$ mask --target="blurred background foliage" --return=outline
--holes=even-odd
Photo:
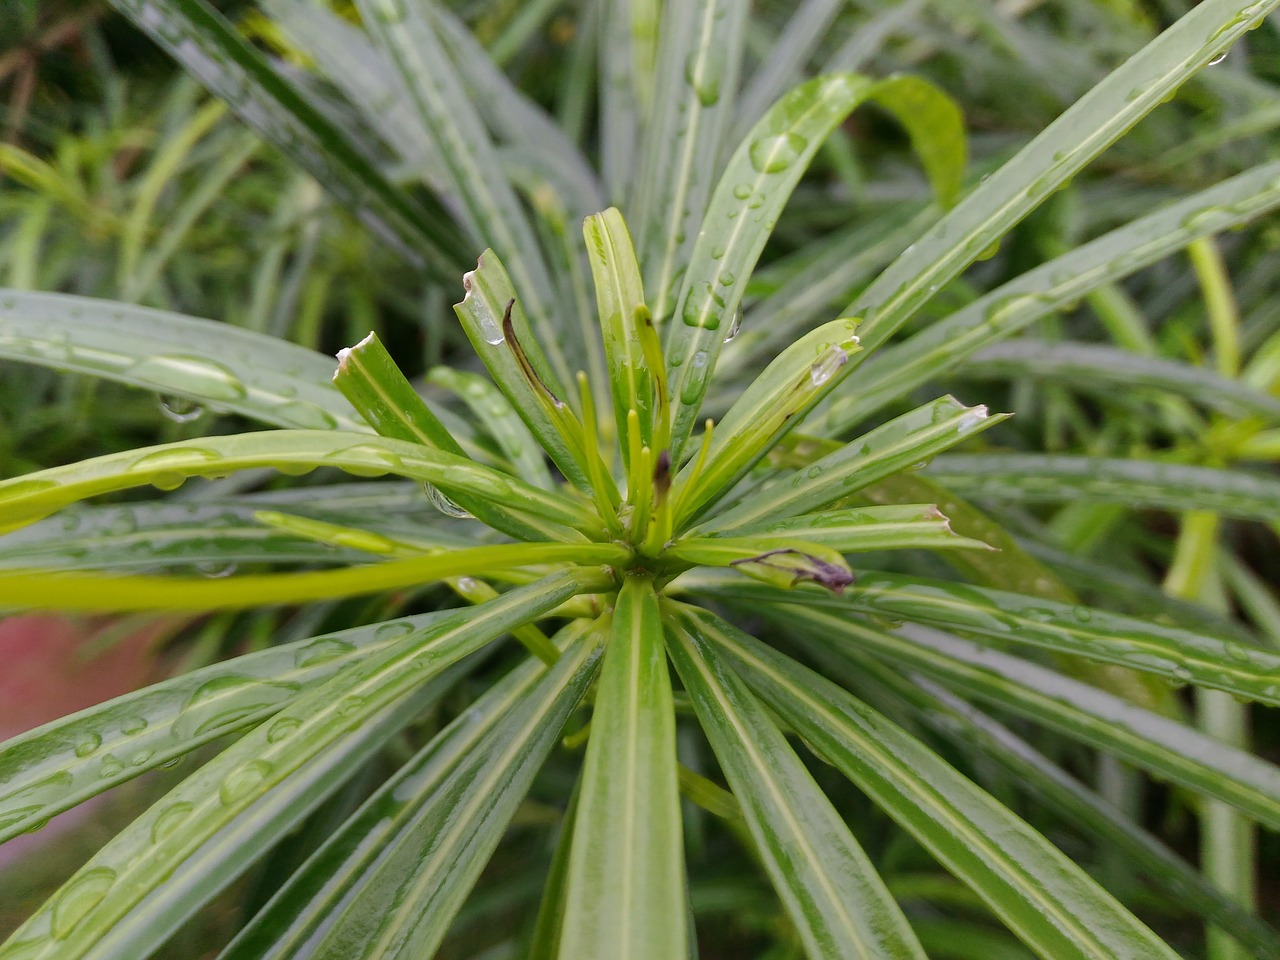
[[[376,329],[410,377],[455,357],[462,338],[450,310],[461,283],[424,280],[337,207],[312,180],[246,129],[103,1],[10,0],[0,4],[0,286],[68,292],[146,304],[264,331],[330,353]],[[1280,430],[1226,402],[1210,409],[1106,365],[1093,348],[1117,347],[1148,358],[1204,366],[1280,397],[1280,222],[1272,215],[1101,289],[1011,341],[972,357],[940,384],[964,400],[1018,413],[991,435],[1003,450],[1149,458],[1206,466],[1273,465],[1280,459]],[[832,62],[878,75],[906,69],[935,81],[962,105],[971,137],[973,179],[990,172],[1108,72],[1193,4],[1184,0],[853,0],[839,8],[805,73]],[[1280,26],[1273,18],[1182,89],[937,296],[914,322],[916,330],[1041,262],[1159,205],[1278,155]],[[1084,597],[1165,619],[1178,612],[1225,632],[1280,643],[1280,557],[1274,525],[1226,524],[1213,572],[1197,580],[1178,569],[1179,527],[1168,514],[1076,500],[1062,505],[996,503],[991,511]],[[904,209],[924,209],[929,191],[897,126],[862,111],[828,142],[780,222],[748,297],[759,298],[822,264],[859,263],[825,285],[819,310],[844,305],[894,253]],[[214,431],[214,418],[167,417],[152,394],[26,365],[0,363],[0,475],[9,476],[122,448]],[[589,23],[572,0],[461,0],[450,4],[519,86],[592,150],[595,63]],[[935,913],[916,927],[934,956],[1022,957],[1022,949],[912,842],[883,826],[884,814],[835,784],[829,783],[899,900]],[[778,906],[757,879],[744,879],[731,857],[692,890],[698,920],[719,930],[702,956],[747,957],[775,939]],[[267,612],[192,623],[164,648],[164,669],[184,668],[347,619],[321,604],[306,613]],[[523,861],[547,856],[536,833],[522,846],[518,825],[479,887],[458,929],[500,929],[503,917],[536,901],[540,874]],[[111,832],[105,828],[49,841],[56,855],[1,874],[0,934],[14,924]],[[1020,797],[1000,772],[953,749],[947,757],[1097,873],[1107,873],[1106,851],[1090,850],[1074,830]],[[1137,815],[1187,857],[1196,857],[1196,819],[1186,798],[1158,784],[1145,792],[1120,789]],[[209,929],[248,913],[302,850],[285,850],[205,911]],[[217,7],[290,71],[307,71],[310,61],[250,2],[219,2]],[[747,77],[795,11],[788,0],[758,0],[749,29]],[[1133,888],[1121,894],[1175,944],[1195,944],[1199,928]],[[1259,896],[1264,917],[1280,915],[1280,839],[1259,836]],[[1239,318],[1233,343],[1214,338],[1205,304],[1224,275],[1229,308]],[[1091,780],[1107,779],[1078,748],[1025,728],[1044,751]],[[118,825],[157,784],[146,779],[111,797],[100,822]],[[1280,723],[1258,709],[1252,733],[1255,753],[1280,762]],[[170,946],[173,956],[192,956],[204,930],[194,926]],[[360,782],[315,816],[331,816],[360,800]],[[379,617],[412,600],[404,596],[380,600]],[[538,823],[538,804],[530,801],[517,823]],[[441,956],[482,956],[457,942]],[[939,393],[934,383],[900,409]],[[715,860],[694,844],[689,857]]]

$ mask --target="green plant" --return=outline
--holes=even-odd
[[[774,956],[1024,956],[982,911],[1042,958],[1174,957],[1173,948],[1012,808],[959,771],[975,755],[1092,839],[1122,854],[1119,887],[1135,873],[1258,956],[1280,956],[1276,933],[1066,771],[1071,758],[1039,752],[1007,722],[1021,717],[1238,812],[1233,821],[1280,826],[1280,770],[1183,722],[1170,682],[1280,706],[1280,654],[1218,632],[1213,616],[1171,625],[1079,603],[1071,588],[1004,528],[957,497],[1103,499],[1277,523],[1280,482],[1225,466],[990,453],[927,461],[1003,420],[947,397],[916,406],[902,399],[993,343],[1174,252],[1280,205],[1280,163],[1258,165],[1065,251],[891,345],[929,300],[1118,137],[1278,5],[1206,0],[1109,76],[960,200],[965,150],[957,107],[916,77],[829,73],[780,95],[805,37],[786,33],[733,115],[748,4],[721,0],[666,5],[602,3],[601,184],[569,139],[508,84],[449,11],[428,2],[361,1],[369,36],[301,0],[268,0],[265,11],[363,116],[335,107],[332,89],[277,67],[199,0],[117,4],[423,272],[447,283],[466,241],[488,243],[455,311],[486,373],[437,367],[427,382],[457,403],[424,402],[374,335],[330,360],[264,334],[122,303],[12,290],[0,295],[2,356],[116,380],[287,429],[200,436],[41,470],[0,483],[0,604],[37,609],[210,611],[314,602],[299,638],[194,671],[16,738],[0,754],[0,836],[15,836],[93,794],[233,734],[241,734],[110,842],[0,948],[0,959],[145,956],[310,814],[332,829],[223,952],[224,958],[430,956],[442,944],[535,782],[564,810],[540,904],[499,948],[528,957],[682,957],[693,949],[685,917],[709,912],[686,881],[684,846],[726,849],[778,894],[761,937]],[[774,325],[738,332],[738,310],[783,208],[826,137],[868,99],[903,123],[938,198],[851,242],[892,261],[828,323],[812,320],[841,289],[821,283],[831,263],[801,246],[796,271],[754,304]],[[1265,445],[1275,379],[1250,385],[1200,372],[1197,389],[1258,415],[1241,442]],[[265,468],[298,477],[322,467],[414,485],[310,483],[246,493],[239,472]],[[216,566],[294,563],[323,568],[208,579],[123,573],[167,562]],[[191,499],[117,503],[51,515],[93,496],[220,476]],[[341,599],[388,591],[438,608],[388,619]],[[955,904],[980,918],[952,927],[900,908],[897,899]],[[390,743],[400,768],[364,800],[359,777]],[[972,893],[938,878],[910,890],[923,850]],[[426,523],[413,505],[420,483],[444,516]],[[1219,300],[1213,314],[1220,353],[1235,322]],[[876,842],[878,816],[896,823],[898,848]],[[1159,384],[1187,383],[1185,370],[1147,366]],[[1220,288],[1221,272],[1198,250],[1206,290]],[[520,899],[499,868],[488,889]],[[934,551],[970,582],[941,578]],[[529,655],[491,649],[509,633]],[[474,605],[457,610],[432,583]],[[564,125],[582,123],[568,97]]]

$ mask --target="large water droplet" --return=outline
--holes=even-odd
[[[458,519],[474,519],[473,515],[453,501],[432,484],[423,482],[423,490],[433,507],[446,516]]]
[[[331,638],[320,638],[308,644],[298,651],[295,657],[295,667],[300,668],[312,667],[347,655],[355,651],[356,647],[351,643]]]
[[[196,356],[172,355],[159,355],[141,359],[126,371],[128,376],[146,386],[194,395],[208,400],[235,401],[243,399],[247,392],[245,386],[231,370],[221,364]]]
[[[807,146],[807,141],[797,134],[789,132],[781,135],[762,138],[753,142],[749,147],[749,158],[753,168],[762,173],[776,173],[784,171],[796,161]]]
[[[270,762],[259,759],[247,763],[233,770],[224,780],[219,789],[219,798],[223,805],[230,806],[256,789],[272,772],[273,766]]]
[[[1225,61],[1229,53],[1230,48],[1224,50],[1208,62],[1207,66],[1214,66],[1220,64]]]
[[[743,312],[739,307],[734,314],[727,332],[724,339],[724,343],[728,343],[735,339],[739,334],[741,330],[743,319]]]
[[[412,623],[402,620],[387,622],[379,626],[375,632],[374,636],[375,642],[387,642],[407,637],[415,631]]]
[[[274,743],[281,741],[294,733],[301,725],[301,720],[294,717],[282,717],[271,724],[267,731],[267,742]]]
[[[197,402],[181,397],[160,395],[158,399],[158,405],[161,412],[167,419],[177,423],[190,423],[199,419],[206,413],[206,408]]]
[[[178,801],[167,807],[158,814],[152,828],[152,843],[159,843],[189,818],[195,806],[189,801]]]
[[[696,50],[686,59],[685,77],[695,92],[702,106],[709,107],[718,102],[725,62],[725,55],[722,45],[714,44],[704,50]]]
[[[290,699],[299,688],[297,683],[264,681],[247,675],[232,674],[210,679],[197,688],[173,725],[174,734],[181,739],[193,738],[208,732],[232,726],[248,717],[276,706]]]
[[[96,732],[88,734],[84,737],[75,745],[74,750],[76,756],[82,758],[88,757],[98,750],[102,743],[102,736]]]
[[[194,564],[194,568],[200,576],[211,579],[218,579],[227,577],[233,574],[237,568],[237,564],[233,562],[207,561]]]
[[[832,347],[816,360],[810,368],[810,380],[813,386],[820,386],[828,382],[840,368],[844,366],[848,359],[847,353],[839,347]]]
[[[58,895],[53,905],[51,920],[51,932],[54,939],[65,939],[90,911],[100,903],[116,880],[117,875],[114,870],[104,867],[96,867],[86,871],[71,880]]]

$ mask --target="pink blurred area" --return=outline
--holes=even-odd
[[[0,742],[47,722],[139,688],[158,677],[158,649],[179,624],[171,619],[122,621],[99,618],[71,618],[49,615],[19,615],[0,620]],[[0,868],[9,865],[68,830],[91,814],[97,800],[83,804],[51,820],[43,830],[16,838],[0,846]]]

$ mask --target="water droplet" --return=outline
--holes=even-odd
[[[338,421],[331,413],[312,403],[298,400],[294,400],[273,407],[272,412],[279,419],[292,426],[304,429],[334,429],[337,425]]]
[[[745,200],[753,194],[753,188],[748,184],[737,184],[733,190],[733,195],[736,199]]]
[[[686,59],[685,77],[695,92],[701,105],[705,107],[713,106],[719,99],[722,78],[725,62],[725,55],[722,45],[714,44],[700,51],[696,50]]]
[[[359,713],[364,709],[366,698],[359,696],[348,696],[339,703],[337,710],[339,716],[348,716]]]
[[[125,770],[125,764],[112,754],[106,754],[101,758],[99,770],[99,776],[105,779],[110,779],[115,777]]]
[[[88,757],[98,750],[102,743],[102,738],[100,734],[96,733],[90,733],[77,743],[74,750],[76,756],[82,758]]]
[[[206,413],[206,408],[202,405],[186,398],[160,395],[158,399],[158,405],[161,412],[167,419],[177,423],[190,423],[199,419]]]
[[[227,577],[233,574],[237,568],[237,564],[233,562],[229,563],[214,561],[195,563],[194,568],[203,578],[218,579]]]
[[[813,386],[820,386],[828,382],[840,368],[844,366],[848,359],[847,353],[839,347],[832,347],[821,356],[810,368],[810,380]]]
[[[141,717],[129,717],[120,721],[120,729],[122,733],[128,736],[134,736],[144,731],[148,725],[147,721]]]
[[[387,642],[407,637],[415,631],[412,623],[405,621],[390,621],[379,626],[374,635],[375,642]]]
[[[1076,606],[1073,611],[1076,620],[1080,622],[1089,622],[1092,618],[1092,612],[1089,607],[1081,606]]]
[[[129,757],[129,765],[137,767],[146,764],[155,753],[151,750],[141,750],[136,752]]]
[[[457,519],[474,519],[473,515],[453,501],[432,484],[424,482],[422,486],[427,498],[438,511],[446,516]]]
[[[55,940],[65,939],[90,911],[100,903],[116,880],[116,871],[105,867],[96,867],[85,871],[71,880],[58,895],[53,905],[51,920],[51,934]]]
[[[311,642],[297,652],[295,656],[295,667],[300,669],[314,666],[340,658],[356,651],[356,646],[351,643],[331,638],[321,638]]]
[[[231,370],[221,364],[196,356],[170,355],[158,355],[142,359],[127,369],[127,377],[143,386],[171,390],[213,401],[239,401],[247,395],[246,387]]]
[[[153,825],[151,834],[153,843],[159,843],[189,818],[195,806],[189,801],[177,801],[159,812]]]
[[[697,370],[704,368],[708,361],[708,353],[704,350],[699,350],[694,353],[691,362],[691,368]]]
[[[753,142],[748,149],[750,162],[755,169],[762,173],[776,173],[784,171],[796,161],[807,146],[807,141],[797,134],[789,132],[781,135],[762,138]]]
[[[267,681],[241,674],[229,674],[210,679],[197,688],[173,725],[174,734],[181,739],[195,738],[211,731],[229,728],[248,718],[282,704],[291,698],[299,688],[298,683]]]
[[[724,343],[728,343],[734,340],[739,334],[741,330],[743,319],[743,313],[740,307],[735,311],[728,330],[724,339]]]
[[[251,793],[269,776],[274,766],[268,761],[259,759],[247,763],[233,770],[224,780],[219,789],[219,798],[223,805],[230,806]]]
[[[1206,66],[1214,66],[1220,64],[1225,61],[1229,53],[1230,48],[1224,50],[1208,62]]]
[[[268,742],[273,743],[281,741],[294,733],[301,725],[301,720],[293,717],[282,717],[271,724],[267,731],[266,737]]]

